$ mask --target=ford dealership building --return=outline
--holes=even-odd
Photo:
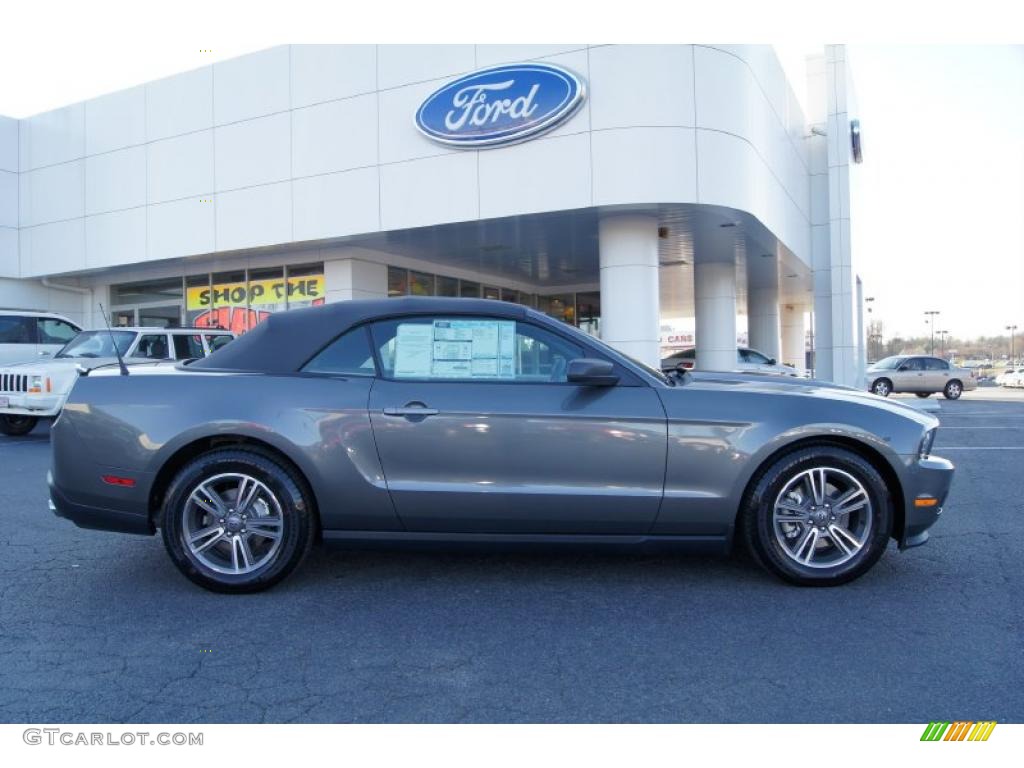
[[[727,369],[735,366],[737,340],[802,369],[809,337],[816,376],[856,385],[864,364],[861,286],[850,253],[850,202],[860,156],[859,127],[843,46],[829,46],[808,63],[807,82],[789,83],[771,46],[424,45],[420,46],[292,45],[266,50],[20,120],[0,118],[0,306],[55,310],[90,327],[101,323],[101,303],[117,324],[222,326],[244,331],[274,311],[354,298],[405,295],[480,296],[523,303],[595,333],[637,358],[654,365],[672,341],[664,330],[691,327],[700,369]],[[793,94],[807,89],[806,110]]]

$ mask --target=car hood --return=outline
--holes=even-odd
[[[934,425],[937,421],[934,417],[910,405],[878,396],[862,390],[825,381],[767,374],[746,373],[692,372],[687,375],[682,387],[693,386],[703,388],[806,396],[858,404],[883,410],[915,421],[924,426]]]
[[[31,371],[37,373],[55,372],[62,370],[76,370],[79,366],[89,369],[117,362],[116,358],[112,357],[88,358],[77,358],[41,358],[29,361],[3,366],[4,369],[12,369],[27,373]]]

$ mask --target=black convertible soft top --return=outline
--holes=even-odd
[[[427,314],[461,315],[470,314],[523,318],[528,311],[525,307],[507,302],[479,299],[415,297],[345,301],[273,314],[250,331],[207,357],[189,364],[186,369],[224,370],[275,373],[296,372],[317,352],[349,328],[365,321],[404,315]]]

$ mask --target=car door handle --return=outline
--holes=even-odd
[[[400,416],[404,417],[413,416],[425,416],[436,415],[439,413],[438,409],[430,408],[423,406],[408,406],[404,407],[384,407],[382,410],[383,414],[389,416]]]

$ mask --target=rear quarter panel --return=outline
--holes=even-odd
[[[164,375],[83,377],[76,383],[55,430],[53,465],[56,483],[67,493],[123,498],[125,489],[106,487],[96,479],[109,469],[138,478],[129,504],[145,504],[159,469],[181,449],[200,439],[239,436],[266,443],[285,454],[301,471],[313,489],[324,528],[387,530],[400,528],[385,485],[366,409],[372,379],[356,377],[345,379],[299,375],[230,374],[171,371]]]

